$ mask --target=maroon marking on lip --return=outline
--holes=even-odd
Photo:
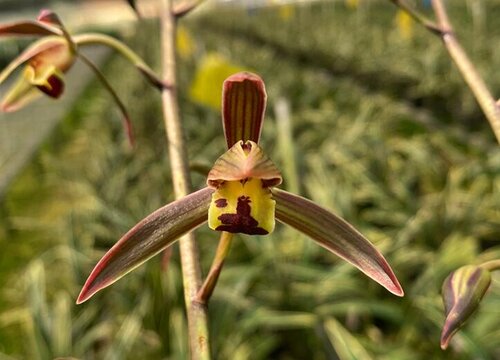
[[[223,208],[227,206],[227,204],[228,204],[226,199],[225,198],[221,198],[216,200],[215,199],[215,203],[216,207],[221,208]]]
[[[49,85],[37,85],[38,88],[43,92],[49,96],[55,98],[59,98],[63,92],[64,88],[64,82],[57,76],[53,75],[48,78],[48,81]]]
[[[251,209],[250,205],[251,201],[249,197],[245,196],[240,196],[238,199],[236,214],[222,214],[217,218],[223,223],[217,227],[216,230],[234,233],[243,233],[251,235],[263,235],[268,234],[268,231],[258,226],[258,221],[256,220],[250,215]]]

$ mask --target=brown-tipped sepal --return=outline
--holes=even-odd
[[[207,213],[213,189],[204,188],[171,203],[157,210],[141,221],[124,235],[103,257],[97,264],[86,281],[77,300],[78,304],[87,300],[98,291],[110,285],[170,245],[182,235],[194,229],[207,221]]]
[[[240,141],[235,144],[225,153],[217,159],[213,167],[208,174],[207,184],[215,189],[222,183],[226,181],[240,181],[252,178],[256,178],[263,181],[263,186],[268,187],[280,185],[282,181],[281,174],[274,164],[258,145],[252,141],[244,142]]]
[[[379,251],[360,233],[352,226],[344,220],[309,200],[274,187],[271,191],[276,204],[276,219],[304,233],[320,245],[353,265],[392,293],[398,296],[404,296],[403,290],[390,266]]]
[[[232,147],[235,143],[241,140],[245,141],[250,140],[256,143],[259,142],[265,111],[267,97],[264,82],[258,75],[247,72],[241,72],[231,76],[225,80],[223,85],[222,108],[222,112],[224,132],[228,148]]]
[[[466,321],[475,311],[479,305],[482,298],[489,287],[491,280],[491,276],[489,271],[479,266],[470,265],[466,265],[452,272],[445,280],[442,287],[442,295],[445,308],[446,317],[441,336],[441,348],[446,349],[452,337],[463,325]]]

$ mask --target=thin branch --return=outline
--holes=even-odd
[[[77,55],[95,74],[100,81],[112,97],[119,109],[122,114],[123,123],[130,146],[133,147],[135,142],[130,117],[126,108],[116,92],[108,81],[95,64],[83,54],[79,52]]]
[[[204,2],[204,0],[186,0],[184,1],[179,3],[174,6],[173,11],[173,12],[177,18],[180,18],[186,15]]]
[[[222,232],[221,235],[214,259],[211,266],[209,273],[197,295],[197,301],[202,304],[207,304],[211,296],[216,285],[223,266],[224,265],[224,261],[229,252],[232,242],[233,234],[228,232]]]
[[[497,105],[495,100],[473,64],[470,60],[458,41],[455,35],[452,27],[450,23],[444,6],[441,0],[432,0],[432,5],[442,31],[442,39],[445,46],[465,81],[473,93],[481,108],[490,123],[498,142],[500,143],[500,109]]]
[[[161,17],[161,34],[163,77],[165,83],[171,84],[170,88],[163,89],[162,96],[165,128],[168,142],[169,154],[173,185],[176,197],[180,198],[191,191],[191,182],[188,169],[187,153],[183,137],[183,130],[180,122],[176,89],[176,69],[175,46],[176,18],[172,11],[172,0],[162,0]],[[184,293],[188,322],[189,337],[191,354],[191,359],[210,359],[209,340],[206,307],[194,300],[201,285],[201,272],[198,257],[198,252],[194,235],[191,233],[182,237],[180,241],[180,251],[183,275]]]
[[[436,34],[440,34],[441,30],[439,26],[433,21],[420,12],[414,8],[408,5],[405,1],[399,0],[389,0],[394,4],[403,10],[409,15],[417,22],[421,24],[425,27],[430,31]]]
[[[430,31],[436,35],[440,36],[450,56],[456,65],[464,80],[474,95],[491,126],[498,143],[500,143],[500,102],[496,101],[489,90],[473,64],[470,60],[458,41],[455,35],[447,14],[446,10],[441,0],[432,0],[432,4],[438,23],[437,25],[408,5],[402,0],[390,0],[391,2],[405,11],[417,21],[426,27]]]
[[[500,270],[500,259],[494,259],[496,260],[491,260],[484,263],[479,266],[489,271],[495,271]]]

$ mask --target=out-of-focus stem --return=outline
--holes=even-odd
[[[186,15],[204,2],[204,0],[186,0],[184,1],[179,3],[174,6],[173,11],[176,17],[178,18]]]
[[[452,27],[442,0],[432,0],[432,5],[438,22],[437,24],[430,20],[407,4],[404,0],[389,0],[406,12],[430,31],[436,35],[440,36],[450,56],[454,62],[466,83],[474,95],[491,126],[497,140],[500,144],[500,101],[497,102],[489,90],[473,64],[470,60],[458,41]]]
[[[487,261],[479,266],[489,271],[495,271],[500,270],[500,259],[496,259],[495,260]]]
[[[145,63],[143,59],[130,48],[122,42],[108,35],[97,33],[83,33],[85,34],[76,35],[72,37],[74,43],[79,46],[92,45],[103,45],[112,48],[129,61],[151,82],[157,87],[161,89],[170,85],[164,81],[162,81],[150,67]]]
[[[224,263],[224,261],[229,252],[232,242],[233,234],[228,232],[222,232],[221,235],[214,259],[211,266],[209,273],[197,295],[197,301],[203,304],[207,304],[208,301],[211,296],[216,285]]]
[[[172,0],[162,0],[161,15],[161,36],[163,77],[165,82],[172,86],[162,90],[162,97],[165,127],[168,142],[169,154],[173,185],[176,197],[180,198],[190,192],[191,188],[186,149],[183,137],[183,132],[179,116],[177,96],[176,81],[175,36],[176,27],[175,16],[172,11]],[[201,272],[198,257],[198,252],[193,232],[182,237],[180,241],[180,249],[183,277],[184,293],[187,312],[191,359],[210,359],[210,355],[206,307],[194,300],[201,285]]]
[[[498,142],[500,143],[500,109],[497,105],[495,100],[491,94],[483,80],[459,43],[455,35],[452,27],[450,23],[444,6],[441,0],[432,0],[432,5],[440,26],[442,39],[445,46],[465,81],[473,93],[481,108],[490,123]]]

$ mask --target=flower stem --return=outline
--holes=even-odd
[[[183,130],[180,122],[176,89],[176,73],[175,40],[176,23],[175,16],[172,12],[172,0],[162,0],[161,15],[161,35],[163,80],[172,86],[162,89],[162,98],[165,128],[168,144],[173,186],[176,198],[182,197],[189,193],[191,189],[190,178],[188,168],[187,153],[183,137]],[[195,301],[196,295],[201,285],[201,273],[194,234],[191,233],[180,238],[180,251],[183,275],[184,294],[187,312],[191,359],[201,359],[206,360],[210,359],[210,353],[206,306]]]
[[[211,266],[209,273],[198,293],[196,300],[200,303],[206,305],[211,296],[215,287],[224,264],[224,261],[229,252],[232,242],[233,234],[228,232],[222,232],[216,252],[216,254]]]
[[[493,271],[500,270],[500,259],[494,259],[496,260],[491,260],[484,263],[479,266],[489,271]]]
[[[483,112],[487,118],[499,143],[500,143],[500,109],[497,105],[495,100],[477,71],[474,65],[470,60],[458,41],[455,35],[444,6],[441,0],[432,0],[432,5],[442,31],[441,36],[444,44],[450,56],[455,63],[462,76],[476,98]]]
[[[110,36],[98,33],[83,33],[85,34],[76,35],[72,37],[73,42],[78,46],[91,45],[103,45],[112,48],[137,67],[137,68],[150,82],[158,88],[161,89],[170,85],[161,80],[149,66],[145,63],[143,59],[124,43]]]
[[[500,143],[500,104],[494,99],[474,65],[471,61],[458,41],[452,27],[442,0],[432,0],[432,4],[437,20],[437,24],[428,19],[411,7],[407,5],[404,0],[389,0],[406,12],[430,31],[436,35],[440,36],[451,58],[457,67],[464,80],[472,92],[490,124],[498,143]]]

